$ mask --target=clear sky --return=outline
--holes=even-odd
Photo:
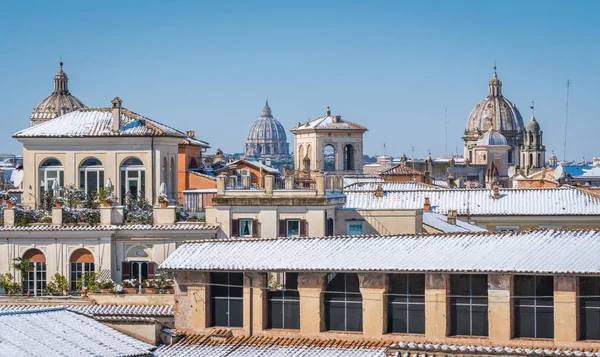
[[[198,137],[211,143],[210,153],[220,147],[227,152],[241,152],[250,127],[268,98],[275,117],[289,130],[297,123],[323,115],[328,105],[334,113],[370,128],[365,137],[365,154],[383,154],[383,145],[387,142],[387,153],[395,156],[415,150],[415,156],[446,155],[444,110],[447,106],[447,153],[462,152],[461,137],[470,111],[487,93],[487,86],[496,60],[504,95],[519,107],[526,124],[531,114],[529,106],[533,99],[549,157],[553,149],[562,160],[565,122],[566,79],[571,79],[567,158],[574,160],[599,156],[600,115],[598,108],[600,88],[600,1],[453,1],[297,1],[209,1],[11,1],[4,4],[0,17],[0,67],[3,88],[0,104],[3,111],[0,152],[21,152],[21,145],[10,135],[28,125],[31,108],[51,92],[61,55],[70,81],[70,91],[90,107],[109,106],[111,99],[119,95],[128,109],[182,130],[195,129]],[[288,140],[293,146],[293,137],[288,131]]]

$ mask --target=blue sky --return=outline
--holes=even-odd
[[[553,150],[562,158],[564,137],[566,80],[571,79],[567,158],[577,160],[599,156],[600,114],[596,107],[600,90],[600,1],[512,1],[492,2],[470,1],[389,1],[215,2],[186,1],[14,2],[5,3],[0,18],[0,67],[4,90],[0,102],[4,114],[0,152],[21,152],[21,145],[9,136],[26,125],[33,106],[52,92],[52,79],[62,55],[70,82],[70,91],[90,107],[108,106],[114,96],[123,98],[124,107],[182,130],[195,129],[197,136],[211,143],[211,152],[220,147],[229,152],[241,152],[251,123],[259,116],[266,97],[275,115],[288,130],[298,122],[323,115],[328,105],[334,113],[367,126],[365,154],[383,154],[383,142],[387,143],[387,153],[397,156],[414,148],[416,156],[446,154],[444,109],[448,112],[448,154],[463,150],[461,138],[471,108],[486,95],[495,60],[505,96],[517,104],[527,123],[531,114],[530,103],[534,99],[548,154]]]

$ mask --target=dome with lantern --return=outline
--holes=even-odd
[[[31,126],[39,124],[55,118],[62,115],[82,108],[86,108],[86,105],[80,100],[71,94],[68,89],[68,78],[66,74],[63,70],[63,62],[59,63],[60,68],[54,77],[54,91],[47,97],[42,100],[39,104],[35,106],[30,118],[30,124]]]
[[[287,141],[286,131],[281,123],[273,117],[268,101],[266,103],[262,110],[262,114],[253,124],[250,129],[245,147],[245,156],[251,158],[277,158],[289,155],[289,145]]]

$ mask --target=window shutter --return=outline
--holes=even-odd
[[[121,269],[122,273],[122,280],[126,280],[130,279],[130,262],[124,261],[123,260]]]
[[[253,219],[252,224],[252,235],[254,238],[258,237],[258,221],[257,219]]]
[[[279,237],[285,237],[286,235],[286,221],[284,220],[279,220]]]
[[[148,262],[148,279],[155,279],[156,277],[156,264],[153,262]]]
[[[235,219],[232,219],[231,224],[232,224],[231,231],[231,236],[235,236],[235,237],[239,236],[239,220]]]
[[[306,237],[307,233],[307,225],[308,225],[306,220],[300,220],[300,236],[302,237]]]

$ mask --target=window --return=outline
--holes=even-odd
[[[579,320],[580,340],[600,340],[600,278],[590,277],[581,277],[579,280]]]
[[[324,294],[325,320],[326,330],[337,331],[362,331],[362,297],[359,288],[358,276],[356,274],[344,273],[333,273],[329,275],[329,282],[326,290]]]
[[[353,146],[349,144],[344,146],[344,170],[350,171],[355,169],[354,164],[354,160],[355,150]]]
[[[243,219],[239,220],[239,236],[244,237],[252,237],[253,231],[253,220],[249,219]]]
[[[330,143],[323,148],[323,170],[326,171],[335,171],[336,169],[336,163],[335,161],[336,157],[336,153],[334,148]]]
[[[286,220],[286,237],[298,237],[300,234],[300,220]]]
[[[364,235],[363,222],[354,222],[352,223],[348,223],[347,226],[347,234],[350,235]]]
[[[297,283],[298,273],[284,273],[283,290],[269,290],[267,294],[268,316],[267,327],[274,329],[300,329],[300,308],[299,293],[297,289]]]
[[[408,333],[425,334],[425,328],[424,296],[425,278],[423,274],[389,274],[389,288],[387,296],[388,312],[388,333]]]
[[[211,321],[212,326],[225,327],[243,327],[243,273],[210,273]]]
[[[22,286],[25,294],[29,291],[32,295],[37,296],[42,295],[46,288],[46,259],[44,254],[39,249],[30,249],[23,256],[24,259],[29,259],[32,270],[26,273]]]
[[[93,191],[98,191],[99,189],[104,187],[104,170],[101,162],[97,159],[93,158],[89,158],[82,163],[80,167],[80,174],[79,187],[82,188],[89,194]]]
[[[53,188],[55,181],[57,181],[59,186],[62,187],[64,183],[64,169],[62,164],[59,160],[52,158],[46,160],[40,165],[39,174],[39,182],[40,194],[39,199],[42,200],[44,195],[44,191],[49,191],[51,195],[54,195]]]
[[[488,336],[488,294],[487,275],[454,274],[450,276],[450,335],[475,336]]]
[[[95,271],[94,259],[91,253],[85,249],[77,249],[72,255],[70,261],[70,290],[75,291],[77,290],[77,282],[82,275],[86,273],[90,273]]]
[[[329,236],[333,236],[334,234],[334,222],[333,218],[328,218],[327,221],[327,226],[326,235]]]
[[[125,199],[127,192],[131,192],[133,198],[137,198],[140,192],[145,192],[145,169],[141,160],[134,158],[126,159],[121,166],[121,178],[120,182],[121,194],[121,202],[125,204]]]
[[[515,331],[515,337],[544,338],[553,338],[554,327],[553,308],[554,299],[553,296],[553,276],[514,276],[514,309]]]
[[[141,282],[148,279],[148,262],[130,262],[131,266],[131,279],[137,280]]]

